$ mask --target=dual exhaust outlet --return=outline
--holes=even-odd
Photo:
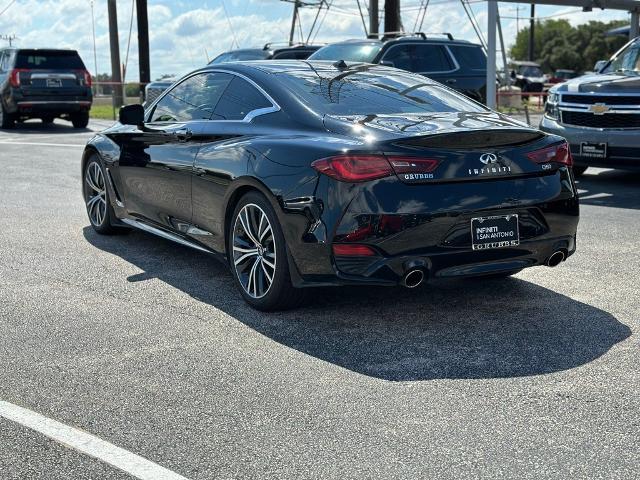
[[[407,271],[404,275],[401,281],[401,285],[409,289],[415,288],[421,285],[425,279],[425,271],[419,268],[414,268]],[[558,250],[551,255],[545,262],[545,265],[549,267],[554,267],[563,262],[566,258],[564,251]]]

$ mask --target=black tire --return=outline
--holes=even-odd
[[[96,232],[100,234],[109,235],[120,233],[126,231],[126,229],[112,225],[118,220],[110,203],[109,192],[106,186],[106,171],[98,155],[94,154],[88,158],[83,174],[83,196],[87,212],[91,225]]]
[[[11,129],[15,127],[15,115],[8,113],[5,111],[1,101],[0,102],[0,129]]]
[[[304,290],[294,288],[291,281],[288,263],[288,256],[283,233],[276,214],[270,203],[261,193],[254,191],[246,194],[240,199],[233,212],[227,234],[227,251],[231,270],[234,281],[244,300],[253,308],[263,311],[285,310],[300,305],[304,299]],[[244,225],[248,220],[251,234],[247,234]],[[263,226],[263,214],[268,221],[268,226]],[[258,239],[258,244],[252,241],[249,237]],[[269,284],[269,273],[271,273],[271,283]],[[250,252],[256,249],[256,253]],[[246,257],[243,261],[242,256]]]
[[[42,123],[46,125],[49,125],[53,123],[55,118],[52,116],[46,116],[41,118]]]
[[[89,122],[89,112],[83,112],[81,113],[76,113],[71,115],[70,118],[74,128],[79,129],[83,129],[87,127]]]
[[[575,177],[579,177],[583,175],[586,171],[588,168],[588,166],[573,166],[573,170],[574,174]]]

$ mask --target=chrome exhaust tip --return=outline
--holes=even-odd
[[[425,275],[423,271],[419,269],[413,269],[406,273],[402,280],[401,284],[407,288],[415,288],[419,286],[424,280]]]
[[[554,267],[558,265],[565,260],[565,254],[564,252],[559,250],[555,252],[546,260],[545,264],[549,267]]]

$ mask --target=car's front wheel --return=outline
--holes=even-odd
[[[227,237],[229,262],[236,285],[246,302],[255,309],[266,311],[282,310],[298,305],[302,298],[302,292],[292,286],[289,270],[284,236],[276,214],[268,200],[260,192],[250,192],[241,198],[234,210]]]
[[[116,220],[115,215],[109,201],[109,194],[106,183],[106,172],[98,156],[94,154],[88,160],[84,171],[83,186],[84,199],[88,216],[92,226],[96,232],[103,234],[109,234],[118,233],[119,229],[113,226],[113,222]]]

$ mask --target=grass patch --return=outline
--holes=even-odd
[[[91,108],[90,113],[90,117],[96,119],[113,120],[114,118],[113,113],[113,109],[111,105],[97,105],[93,104]]]

